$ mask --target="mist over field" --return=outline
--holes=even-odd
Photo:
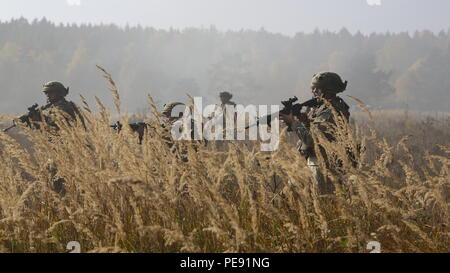
[[[0,113],[21,113],[34,102],[45,103],[39,88],[47,81],[58,80],[71,87],[70,99],[79,102],[79,93],[92,102],[95,95],[111,106],[111,100],[96,65],[106,68],[117,82],[124,106],[129,112],[142,112],[146,107],[146,94],[151,94],[159,106],[170,100],[186,101],[186,94],[203,97],[209,103],[216,103],[220,91],[231,91],[237,104],[279,104],[280,100],[296,95],[301,99],[310,99],[309,84],[311,76],[318,71],[331,70],[338,72],[349,84],[346,94],[356,96],[375,109],[407,109],[411,111],[449,112],[450,70],[450,20],[446,13],[450,8],[450,2],[443,0],[428,1],[418,0],[321,0],[317,1],[269,0],[222,1],[218,0],[151,0],[147,1],[137,0],[74,0],[10,1],[0,0]]]
[[[297,95],[301,99],[310,99],[309,82],[313,74],[320,71],[329,70],[339,73],[349,84],[345,94],[357,97],[374,109],[408,109],[412,111],[449,112],[450,70],[450,31],[443,31],[437,34],[430,31],[418,31],[414,33],[378,34],[352,34],[344,28],[337,32],[323,31],[318,30],[312,33],[298,33],[292,37],[263,30],[219,31],[215,27],[160,30],[149,27],[130,27],[120,28],[114,25],[57,25],[45,19],[30,21],[23,18],[0,23],[0,88],[2,96],[0,103],[0,113],[19,113],[35,102],[45,103],[44,97],[40,91],[43,84],[51,80],[59,80],[70,87],[70,99],[79,102],[79,93],[92,102],[95,95],[109,105],[112,101],[96,64],[106,68],[117,82],[125,109],[132,112],[145,110],[147,94],[151,94],[159,105],[175,100],[186,101],[186,94],[203,97],[209,103],[217,103],[219,91],[228,91],[234,94],[234,102],[245,104],[279,104],[280,100]]]
[[[159,107],[170,101],[187,101],[187,95],[202,96],[206,103],[218,103],[218,92],[228,91],[234,94],[233,101],[243,104],[279,104],[281,100],[297,95],[302,101],[310,98],[309,81],[314,73],[331,69],[350,82],[343,96],[355,111],[360,109],[346,94],[361,99],[372,110],[404,110],[447,117],[450,110],[448,96],[450,89],[450,20],[446,13],[450,8],[450,2],[445,0],[426,1],[422,0],[348,0],[344,1],[270,0],[164,0],[43,0],[39,1],[23,0],[12,1],[0,0],[0,113],[9,114],[23,113],[33,103],[46,104],[41,88],[46,81],[57,80],[70,87],[69,99],[80,103],[79,95],[86,97],[89,103],[95,103],[94,97],[99,97],[107,106],[112,106],[112,99],[97,65],[104,67],[111,73],[118,87],[125,110],[133,113],[148,110],[147,95],[151,95]]]

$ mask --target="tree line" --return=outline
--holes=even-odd
[[[310,97],[309,82],[313,74],[319,71],[330,70],[337,72],[349,83],[346,93],[362,100],[375,109],[393,109],[406,108],[419,111],[449,111],[450,76],[450,29],[436,34],[429,31],[418,31],[412,34],[396,33],[351,34],[345,28],[338,32],[316,31],[312,33],[298,33],[292,37],[268,32],[263,29],[256,31],[247,30],[222,32],[213,27],[163,30],[140,26],[120,28],[114,25],[95,25],[55,24],[45,19],[31,21],[22,18],[0,23],[0,112],[18,113],[28,105],[44,100],[40,90],[44,83],[51,80],[58,80],[69,86],[71,100],[78,101],[78,94],[91,99],[96,96],[106,103],[110,103],[112,99],[96,65],[106,68],[118,85],[124,106],[130,111],[139,111],[146,107],[146,98],[148,93],[160,104],[175,100],[186,100],[186,94],[193,96],[203,96],[207,102],[216,102],[220,91],[227,91],[234,94],[234,102],[246,104],[274,104],[287,97],[298,95],[302,100]]]

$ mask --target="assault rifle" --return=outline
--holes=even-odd
[[[136,131],[140,129],[141,128],[145,128],[150,125],[149,124],[144,122],[139,122],[135,123],[130,123],[129,126],[130,127],[132,131]],[[119,121],[117,121],[117,122],[109,126],[112,128],[117,131],[120,131],[123,127],[122,123]]]
[[[295,116],[299,117],[301,112],[304,106],[305,107],[315,107],[320,105],[321,104],[320,100],[319,100],[315,98],[309,100],[302,103],[294,103],[298,101],[298,97],[294,97],[282,102],[283,108],[283,109],[276,113],[262,117],[255,123],[244,128],[248,129],[255,126],[262,125],[267,125],[271,127],[272,118],[276,115],[288,115],[292,113]],[[292,130],[289,125],[288,130],[288,131],[292,131]]]
[[[43,109],[38,109],[38,104],[35,104],[28,108],[28,113],[19,117],[17,120],[18,120],[22,123],[26,124],[26,126],[31,128],[32,126],[32,122],[35,121],[39,121],[40,119],[40,110],[42,110]],[[15,127],[17,127],[17,125],[16,120],[13,120],[13,125],[3,130],[3,132],[6,132]]]
[[[141,144],[143,139],[145,129],[149,128],[147,127],[152,127],[147,123],[143,122],[138,122],[134,123],[130,123],[128,124],[130,128],[133,132],[137,132],[139,135],[139,144]],[[119,121],[117,121],[117,122],[109,126],[112,128],[116,131],[119,132],[122,130],[123,126],[123,124]]]

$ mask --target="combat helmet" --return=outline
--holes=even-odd
[[[173,102],[165,104],[163,109],[161,113],[163,115],[169,118],[172,117],[172,112],[175,107],[179,105],[184,105],[184,103],[178,102]]]
[[[334,94],[340,93],[346,90],[347,85],[347,81],[343,82],[341,78],[337,73],[331,72],[320,72],[316,74],[312,77],[311,84],[311,88],[318,88],[322,90],[322,91],[336,93]]]
[[[44,84],[43,89],[42,91],[45,93],[52,91],[56,92],[62,96],[64,97],[68,94],[69,90],[69,87],[65,88],[63,84],[59,82],[55,81],[51,81]]]
[[[224,100],[224,101],[228,101],[232,99],[231,98],[234,96],[230,93],[225,91],[224,92],[220,92],[219,94],[220,98]]]

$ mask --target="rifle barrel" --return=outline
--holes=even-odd
[[[4,133],[5,131],[5,133],[11,129],[17,126],[15,125],[17,124],[13,124],[13,125],[3,130]]]
[[[245,129],[248,129],[252,127],[260,125],[271,124],[271,122],[273,118],[273,116],[278,115],[279,115],[280,112],[275,112],[275,113],[268,115],[266,115],[260,118],[254,123],[250,125],[245,127]]]

